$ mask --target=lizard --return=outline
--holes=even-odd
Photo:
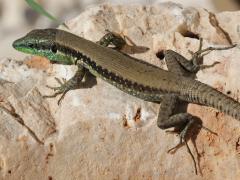
[[[196,73],[202,68],[199,61],[205,55],[213,50],[223,50],[235,47],[236,45],[221,48],[213,47],[202,49],[202,37],[200,41],[199,49],[195,52],[191,52],[193,58],[189,60],[173,50],[164,50],[165,61],[168,67],[168,71],[142,60],[130,56],[119,51],[126,43],[124,39],[115,33],[109,32],[105,35],[96,43],[83,38],[66,31],[58,29],[38,29],[33,30],[23,37],[13,42],[13,47],[17,50],[25,53],[47,57],[52,63],[56,63],[68,65],[76,65],[78,68],[74,76],[63,83],[58,79],[56,79],[60,85],[59,87],[49,87],[57,91],[52,95],[44,96],[50,98],[62,94],[58,102],[59,104],[68,91],[74,89],[81,88],[79,85],[88,72],[102,79],[108,83],[125,92],[138,98],[155,103],[161,103],[157,119],[157,126],[161,129],[176,128],[180,129],[179,134],[180,140],[179,145],[184,141],[187,146],[186,139],[187,133],[196,121],[193,115],[187,112],[174,114],[174,110],[178,102],[181,101],[198,104],[215,108],[240,121],[240,103],[232,98],[215,89],[188,76],[189,73]],[[112,44],[113,48],[109,48]],[[196,166],[195,171],[197,174]]]

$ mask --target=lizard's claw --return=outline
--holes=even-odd
[[[47,98],[54,98],[59,95],[62,94],[58,101],[58,105],[62,104],[61,103],[61,102],[65,96],[66,94],[69,90],[61,91],[60,90],[55,93],[51,95],[46,95],[42,97]]]
[[[182,145],[183,147],[183,142],[187,141],[185,139],[185,133],[184,135],[182,131],[179,135],[178,133],[179,139],[179,143],[173,147],[171,148],[166,152],[171,153],[172,153],[172,154],[176,152],[176,150],[180,148]],[[175,132],[171,131],[173,132],[171,133],[177,133]]]
[[[167,153],[169,153],[174,154],[177,150],[178,149],[183,145],[181,138],[180,139],[180,140],[178,144],[168,150]]]
[[[178,148],[179,148],[184,145],[185,145],[188,151],[188,152],[190,155],[194,163],[195,174],[196,174],[198,173],[197,168],[197,164],[195,159],[189,147],[185,138],[185,135],[187,135],[183,132],[182,131],[179,135],[180,139],[179,143],[175,146],[169,149],[167,152],[172,154],[176,152]]]
[[[194,53],[194,52],[190,50],[188,50],[189,54],[191,54],[193,57]]]
[[[55,77],[55,80],[61,85],[63,85],[68,81],[64,78],[63,77],[61,81],[59,78]]]
[[[202,70],[214,67],[216,65],[221,63],[217,61],[216,61],[210,65],[200,65],[200,69]]]

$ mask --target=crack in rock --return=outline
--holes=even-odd
[[[34,131],[29,127],[25,124],[23,118],[18,114],[16,112],[14,108],[10,103],[9,105],[11,109],[10,111],[8,108],[7,108],[1,105],[0,106],[1,109],[5,112],[12,116],[13,116],[14,119],[20,124],[27,129],[29,133],[36,141],[37,142],[42,145],[44,144],[44,142],[40,140]]]
[[[218,33],[223,35],[223,36],[229,43],[230,44],[232,45],[232,41],[229,34],[220,26],[216,16],[214,13],[206,11],[209,13],[209,21],[212,26],[215,27],[215,28]]]

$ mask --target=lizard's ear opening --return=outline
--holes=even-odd
[[[51,47],[51,51],[54,53],[57,53],[58,50],[57,45],[53,44]]]

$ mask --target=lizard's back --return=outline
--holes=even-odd
[[[219,109],[219,110],[240,120],[240,103],[230,97],[229,97],[207,85],[193,79],[177,75],[171,72],[162,69],[150,64],[123,54],[109,48],[103,47],[97,44],[69,33],[65,33],[64,31],[58,31],[56,37],[56,41],[62,45],[68,47],[73,50],[78,52],[88,58],[82,58],[82,64],[94,74],[100,77],[124,91],[130,94],[149,101],[160,101],[163,94],[176,94],[181,99],[186,101],[209,106]]]
[[[157,90],[161,91],[161,93],[180,93],[180,89],[189,83],[194,84],[194,82],[192,79],[180,76],[168,71],[166,71],[158,67],[140,60],[136,59],[124,54],[109,48],[101,46],[97,44],[87,40],[71,34],[67,34],[60,31],[57,35],[56,41],[64,46],[69,47],[80,53],[83,55],[88,57],[89,61],[83,64],[94,74],[98,76],[103,76],[107,80],[122,79],[121,81],[131,81],[125,84],[130,86],[130,83],[146,87],[150,89]]]
[[[26,53],[35,54],[48,57],[50,60],[59,62],[65,64],[73,64],[76,60],[92,73],[120,89],[130,94],[149,101],[161,101],[162,95],[167,94],[174,94],[182,100],[205,105],[213,107],[239,120],[240,120],[240,103],[207,85],[193,79],[181,76],[175,74],[161,69],[155,66],[140,60],[131,57],[106,47],[103,47],[95,43],[82,38],[68,32],[56,29],[42,29],[38,30],[33,30],[25,36],[15,41],[13,45],[15,48]]]

